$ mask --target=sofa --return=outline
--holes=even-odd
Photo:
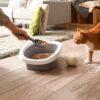
[[[19,0],[13,1],[15,0],[9,0],[8,7],[3,7],[4,12],[8,15],[13,22],[17,24],[29,24],[32,14],[33,16],[34,11],[34,4],[36,4],[35,6],[40,5],[42,6],[46,13],[47,17],[46,16],[47,25],[53,25],[66,23],[70,23],[71,21],[71,6],[70,2],[58,0],[57,1],[51,0]],[[20,4],[19,6],[18,1],[23,1],[22,4]],[[34,3],[32,2],[34,1],[37,1]],[[33,3],[33,8],[32,6],[32,3]],[[14,2],[13,3],[13,4],[10,3]]]
[[[80,18],[82,18],[81,21],[83,20],[89,21],[90,20],[91,22],[92,22],[93,25],[96,25],[97,23],[100,22],[100,1],[99,0],[89,0],[89,1],[85,1],[85,2],[79,4],[79,6],[88,10],[89,15],[88,18],[83,18],[80,16]],[[92,21],[91,21],[92,20]]]
[[[71,2],[68,0],[43,0],[43,4],[48,4],[49,6],[49,11],[48,20],[47,24],[50,25],[52,25],[57,24],[55,25],[59,24],[63,24],[66,23],[67,24],[71,23]]]
[[[9,0],[8,6],[6,7],[1,7],[2,9],[9,17],[16,25],[18,25],[22,24],[24,27],[25,24],[28,25],[30,24],[31,17],[33,16],[35,8],[38,6],[41,6],[43,9],[45,16],[44,24],[43,28],[46,29],[47,20],[48,18],[49,8],[48,4],[43,4],[43,0],[14,0],[16,1],[12,0]]]

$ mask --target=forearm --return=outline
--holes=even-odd
[[[2,25],[8,28],[13,34],[14,35],[16,36],[16,33],[23,34],[22,36],[18,37],[17,38],[21,40],[23,40],[27,39],[28,35],[27,36],[27,32],[20,28],[15,25],[9,18],[5,13],[4,15],[4,13],[0,8],[0,25]]]
[[[10,21],[3,26],[7,27],[13,34],[16,33],[18,28],[13,22]]]
[[[0,9],[0,25],[4,25],[8,23],[10,20],[8,16],[3,12],[1,8]]]

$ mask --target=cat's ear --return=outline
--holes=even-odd
[[[80,36],[84,36],[85,35],[85,31],[79,28],[77,28],[77,34]]]
[[[78,26],[76,30],[78,32],[80,32],[81,30]]]
[[[77,32],[81,34],[83,33],[84,35],[84,30],[83,30],[79,28],[77,28]]]
[[[78,28],[77,26],[76,31],[79,32],[80,30],[79,26]]]
[[[80,31],[80,28],[78,26],[76,30],[79,31]]]
[[[77,33],[80,37],[81,33],[81,29],[77,27]]]

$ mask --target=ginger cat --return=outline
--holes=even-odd
[[[89,30],[81,30],[78,28],[76,33],[74,35],[73,39],[76,44],[86,44],[87,50],[87,57],[85,61],[85,63],[91,63],[92,62],[92,58],[94,50],[100,50],[100,24],[99,22],[96,26]]]

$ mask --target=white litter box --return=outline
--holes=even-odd
[[[61,43],[56,41],[47,41],[48,45],[46,48],[39,48],[35,47],[33,43],[29,43],[22,47],[19,53],[19,57],[22,61],[26,63],[28,69],[31,70],[38,70],[36,71],[41,70],[47,70],[53,68],[55,64],[56,59],[58,58],[61,50]],[[37,53],[52,53],[49,57],[42,59],[35,59],[31,58],[32,55]]]

